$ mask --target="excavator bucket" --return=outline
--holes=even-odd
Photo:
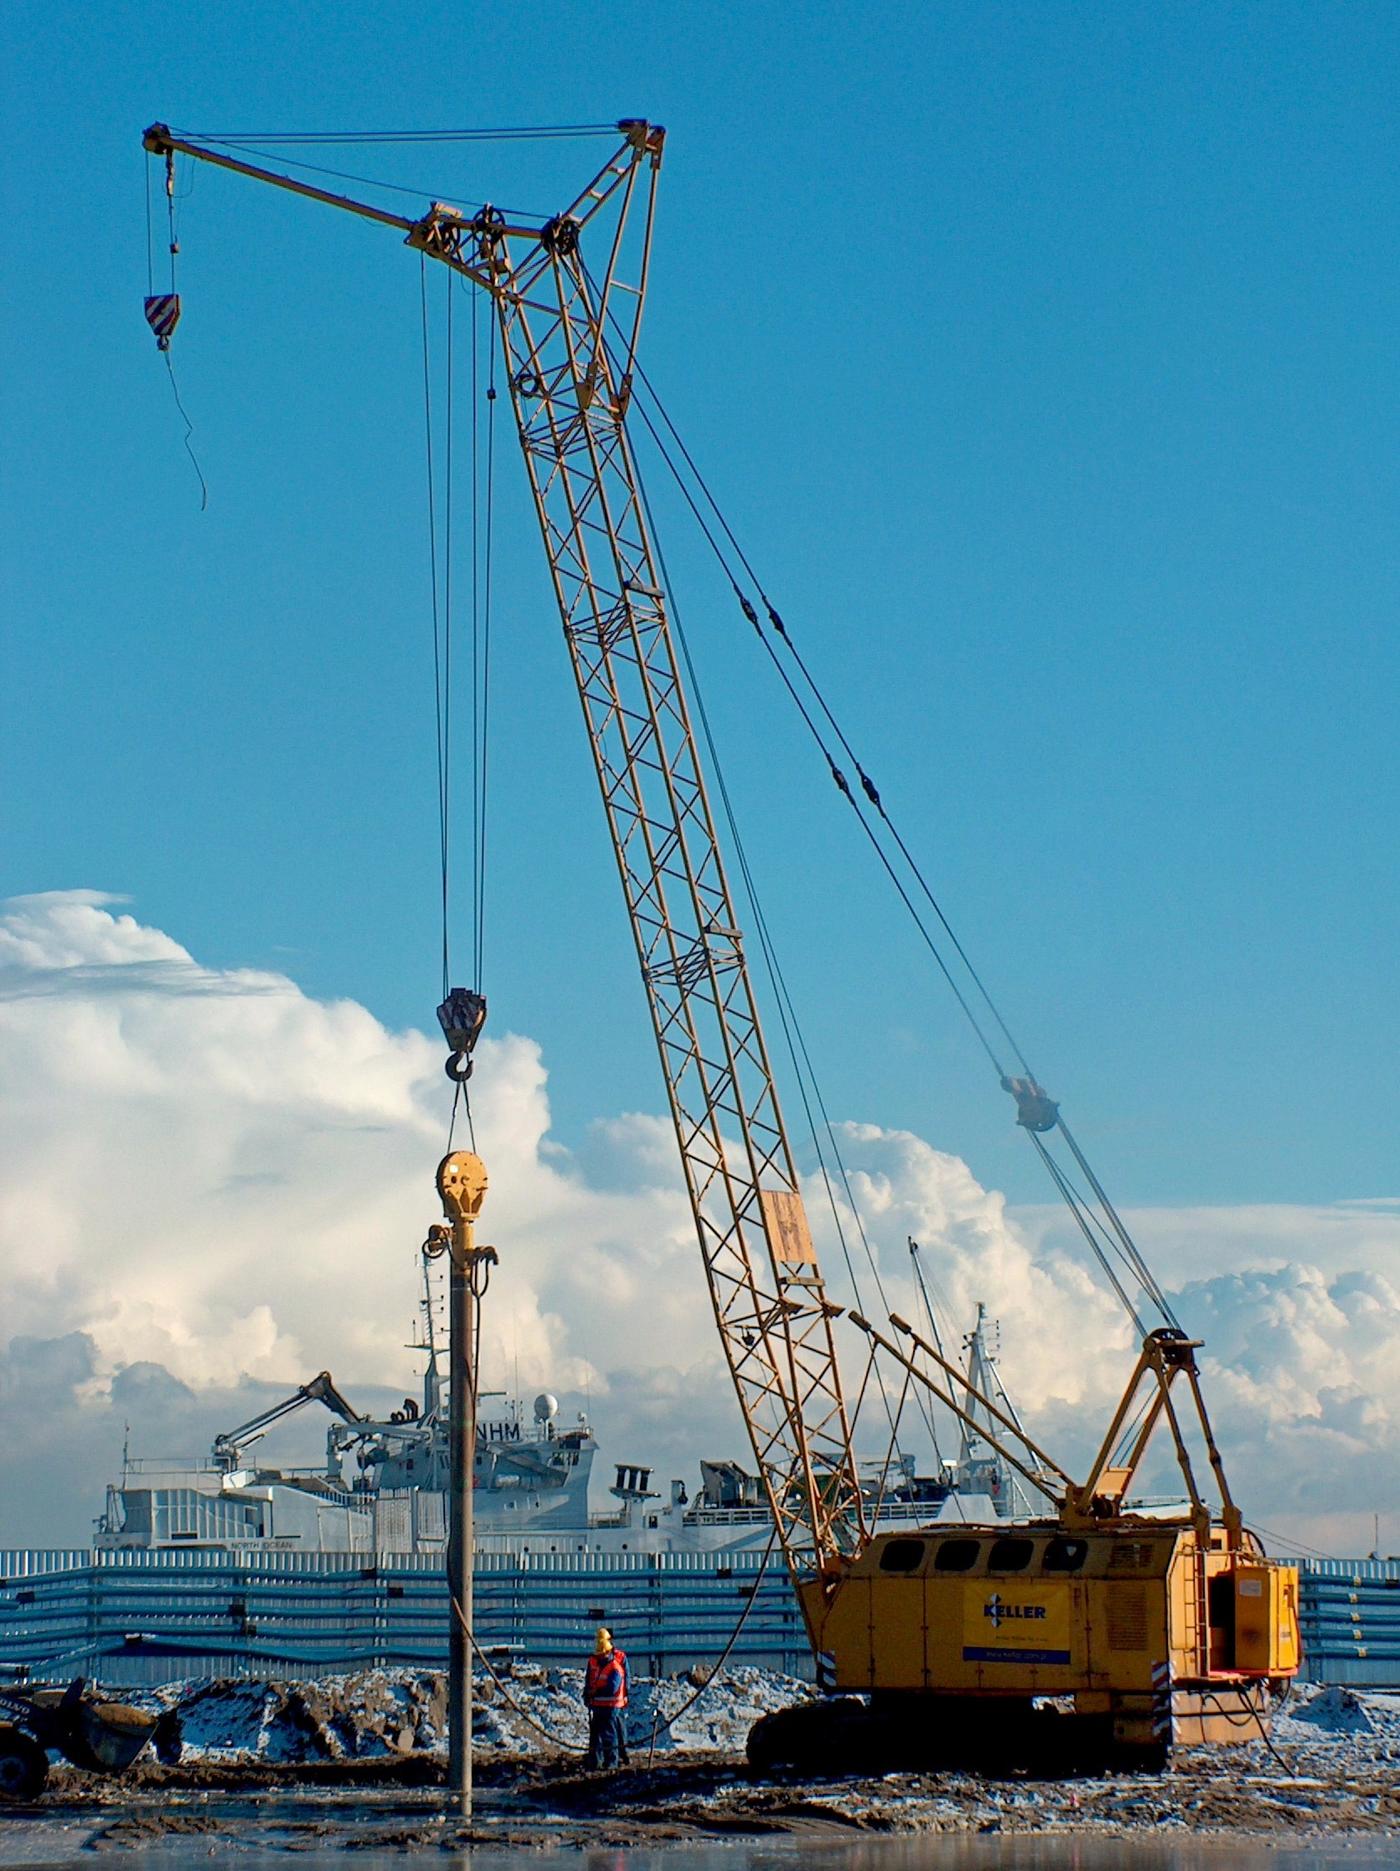
[[[83,1701],[78,1711],[71,1751],[78,1764],[91,1764],[101,1771],[120,1773],[133,1763],[154,1736],[158,1723],[157,1716],[121,1703],[101,1701]]]
[[[49,1688],[0,1690],[0,1723],[10,1723],[43,1750],[60,1752],[73,1766],[100,1773],[119,1774],[131,1765],[150,1742],[162,1760],[178,1760],[180,1751],[179,1720],[169,1712],[160,1714],[103,1697],[78,1677],[63,1690]]]

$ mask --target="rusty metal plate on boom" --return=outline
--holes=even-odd
[[[816,1252],[801,1196],[792,1190],[765,1190],[759,1192],[765,1230],[775,1261],[789,1265],[798,1264],[817,1265]]]

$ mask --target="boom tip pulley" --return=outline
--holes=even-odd
[[[630,145],[639,150],[645,150],[659,159],[667,132],[663,126],[653,124],[643,118],[617,120],[616,129]]]

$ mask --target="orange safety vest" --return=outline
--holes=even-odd
[[[601,1709],[626,1707],[628,1699],[626,1654],[616,1647],[604,1655],[590,1654],[585,1670],[584,1701],[589,1708]]]

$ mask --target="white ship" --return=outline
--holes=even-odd
[[[412,1553],[445,1549],[448,1523],[448,1397],[440,1370],[439,1298],[424,1260],[423,1337],[413,1348],[426,1354],[420,1395],[382,1419],[357,1412],[325,1370],[272,1407],[215,1439],[207,1458],[124,1458],[121,1481],[110,1485],[94,1543],[100,1550],[206,1548],[318,1552]],[[653,1553],[763,1550],[770,1542],[773,1520],[758,1479],[733,1460],[702,1460],[694,1494],[680,1478],[654,1490],[651,1466],[617,1463],[610,1511],[590,1512],[589,1488],[598,1445],[585,1414],[564,1424],[554,1395],[536,1395],[530,1413],[504,1391],[478,1396],[474,1494],[477,1553]],[[916,1458],[896,1448],[863,1466],[866,1519],[875,1528],[1024,1515],[1032,1510],[1020,1480],[981,1435],[973,1412],[959,1428],[956,1457],[936,1457],[934,1474],[919,1473]],[[323,1466],[309,1470],[261,1465],[249,1453],[276,1423],[313,1402],[333,1413]],[[979,1305],[974,1329],[963,1340],[969,1391],[1013,1410],[1001,1381],[984,1308]]]

